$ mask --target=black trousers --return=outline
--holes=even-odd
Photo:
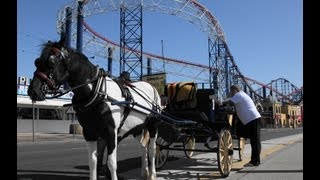
[[[252,150],[251,155],[251,162],[256,163],[260,163],[261,145],[260,135],[261,123],[261,118],[258,118],[250,122],[245,125],[243,125],[241,121],[238,121],[237,126],[236,124],[237,131],[237,135],[241,137],[249,138]]]

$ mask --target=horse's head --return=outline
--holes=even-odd
[[[33,101],[40,101],[45,100],[45,95],[50,91],[55,91],[59,88],[61,84],[63,84],[67,77],[68,73],[66,64],[68,60],[68,50],[64,47],[64,43],[65,39],[63,38],[58,42],[54,42],[48,41],[44,46],[41,55],[35,61],[36,70],[33,77],[28,90],[28,94]]]

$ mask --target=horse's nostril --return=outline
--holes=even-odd
[[[33,90],[29,89],[28,89],[27,93],[30,97],[34,95],[35,94]]]
[[[29,89],[28,88],[27,94],[30,96],[32,93],[33,92]]]
[[[29,97],[33,100],[37,99],[36,98],[36,94],[35,91],[31,90],[33,89],[28,89],[27,93]]]

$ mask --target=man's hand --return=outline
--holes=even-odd
[[[219,100],[216,100],[216,104],[219,106],[222,106],[223,104],[223,102]]]
[[[222,103],[224,105],[228,105],[233,106],[234,104],[231,100],[227,100]]]

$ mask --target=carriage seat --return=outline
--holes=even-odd
[[[179,82],[177,83],[172,83],[167,85],[166,87],[166,91],[168,99],[168,103],[167,108],[171,110],[187,110],[194,109],[197,107],[197,103],[196,92],[197,92],[196,85],[194,82]]]

